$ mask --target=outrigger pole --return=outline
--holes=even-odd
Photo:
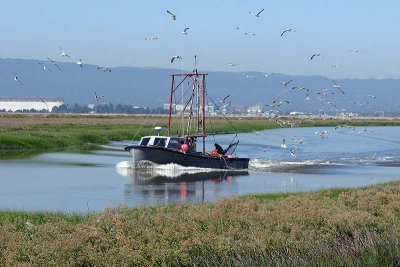
[[[173,106],[173,97],[176,91],[183,83],[187,79],[191,79],[193,85],[197,90],[201,89],[201,109],[202,115],[201,123],[202,131],[201,135],[203,138],[203,154],[205,151],[205,139],[206,135],[205,116],[205,94],[206,85],[205,81],[207,73],[199,73],[196,68],[193,73],[179,74],[171,74],[172,79],[171,80],[170,97],[170,101],[168,121],[168,135],[170,135],[171,126],[171,122]],[[175,86],[175,81],[177,77],[181,77],[181,81]],[[201,80],[201,85],[199,82],[199,77]],[[176,104],[175,107],[176,109]]]

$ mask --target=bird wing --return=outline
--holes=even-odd
[[[262,10],[257,13],[256,16],[258,17],[264,10],[263,8]]]
[[[167,10],[167,13],[171,15],[174,21],[175,19],[176,21],[176,15],[171,12]]]

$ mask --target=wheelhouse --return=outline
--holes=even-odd
[[[195,144],[196,139],[193,137],[178,137],[158,136],[144,136],[146,137],[142,137],[139,143],[140,146],[153,146],[167,148],[171,149],[180,150],[182,145],[184,144],[188,145],[189,150],[187,151],[194,152],[196,151],[196,142]]]

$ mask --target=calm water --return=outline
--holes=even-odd
[[[121,148],[128,142],[118,142],[110,144],[116,151],[98,151],[88,154],[58,153],[43,154],[27,160],[14,160],[0,161],[0,209],[38,210],[88,213],[123,204],[128,206],[149,205],[167,203],[213,201],[221,197],[254,193],[304,191],[337,187],[356,187],[396,180],[400,180],[400,127],[357,127],[353,129],[343,127],[338,129],[327,127],[325,128],[286,128],[245,134],[241,134],[238,155],[252,158],[248,172],[229,172],[184,168],[174,165],[151,167],[131,168],[131,156]],[[225,147],[233,139],[232,135],[209,137],[207,146],[211,151],[213,142],[217,142]],[[284,138],[287,148],[281,147]]]

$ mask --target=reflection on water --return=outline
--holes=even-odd
[[[134,200],[139,195],[143,196],[142,200],[149,203],[164,203],[197,202],[211,201],[219,197],[223,191],[223,195],[237,195],[238,191],[237,185],[234,178],[236,176],[245,176],[250,174],[246,171],[219,171],[197,172],[182,172],[175,170],[164,170],[149,168],[132,168],[123,173],[120,168],[119,173],[131,178],[131,183],[126,185],[124,191],[125,197],[129,200]]]
[[[373,131],[362,128],[336,130],[332,127],[320,128],[285,128],[241,135],[238,156],[251,158],[248,171],[222,171],[181,167],[176,165],[151,166],[143,165],[134,166],[130,154],[122,150],[125,142],[114,142],[105,147],[109,150],[90,151],[45,153],[26,159],[18,159],[0,160],[0,209],[45,210],[71,212],[90,212],[125,204],[130,206],[211,201],[227,196],[275,192],[297,192],[340,187],[358,187],[396,180],[400,180],[400,143],[397,139],[400,134],[400,127],[373,127]],[[206,145],[206,149],[212,150],[214,141],[227,146],[232,139],[232,135],[217,136]],[[314,134],[325,130],[330,133],[324,138]],[[286,141],[287,149],[281,146],[283,137]],[[296,154],[288,153],[292,147],[296,147]]]

